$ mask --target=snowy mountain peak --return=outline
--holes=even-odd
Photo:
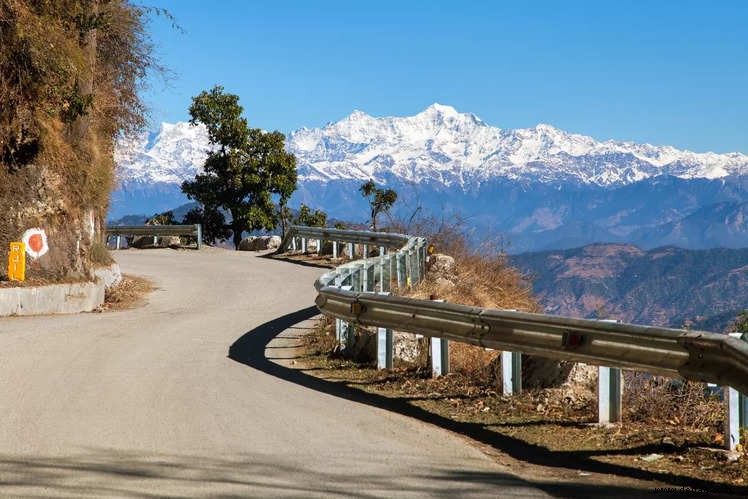
[[[553,184],[593,184],[603,186],[623,185],[659,175],[670,175],[683,178],[714,178],[748,174],[748,156],[739,153],[721,154],[683,151],[670,147],[609,140],[601,142],[587,136],[569,133],[546,123],[523,129],[503,129],[489,126],[473,114],[461,113],[451,106],[434,103],[416,115],[408,117],[373,117],[359,110],[340,120],[320,128],[304,128],[288,134],[287,149],[297,156],[300,181],[365,180],[371,178],[385,183],[392,180],[448,186],[455,185],[466,191],[477,188],[484,182],[496,179]],[[157,134],[137,137],[122,141],[117,155],[123,179],[147,182],[178,182],[194,176],[201,166],[209,149],[206,128],[182,122],[174,124],[163,123]]]

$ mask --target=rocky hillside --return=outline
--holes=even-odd
[[[533,287],[546,311],[558,315],[593,318],[612,318],[643,324],[679,327],[688,321],[694,322],[694,327],[721,331],[740,310],[748,307],[748,249],[716,249],[696,251],[664,246],[647,252],[632,245],[610,244],[595,244],[576,249],[519,254],[512,257],[512,262],[534,278]]]

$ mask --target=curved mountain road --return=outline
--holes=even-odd
[[[545,496],[460,438],[435,427],[308,386],[294,378],[293,370],[278,364],[303,331],[297,323],[315,314],[313,281],[323,270],[265,259],[245,252],[152,250],[117,252],[123,272],[149,277],[157,286],[145,306],[127,311],[50,317],[0,318],[0,496],[136,497],[257,496]],[[271,339],[286,329],[281,339]]]

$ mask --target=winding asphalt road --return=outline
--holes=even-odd
[[[119,252],[115,254],[124,272],[148,277],[157,285],[146,306],[126,311],[65,316],[0,319],[0,496],[139,497],[392,496],[545,496],[543,492],[520,480],[462,439],[436,427],[341,396],[291,366],[293,350],[313,314],[314,280],[323,270],[265,259],[246,252],[149,250]]]

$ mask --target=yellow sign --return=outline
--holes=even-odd
[[[25,244],[22,242],[10,242],[10,248],[8,274],[9,280],[21,281],[25,281]]]

